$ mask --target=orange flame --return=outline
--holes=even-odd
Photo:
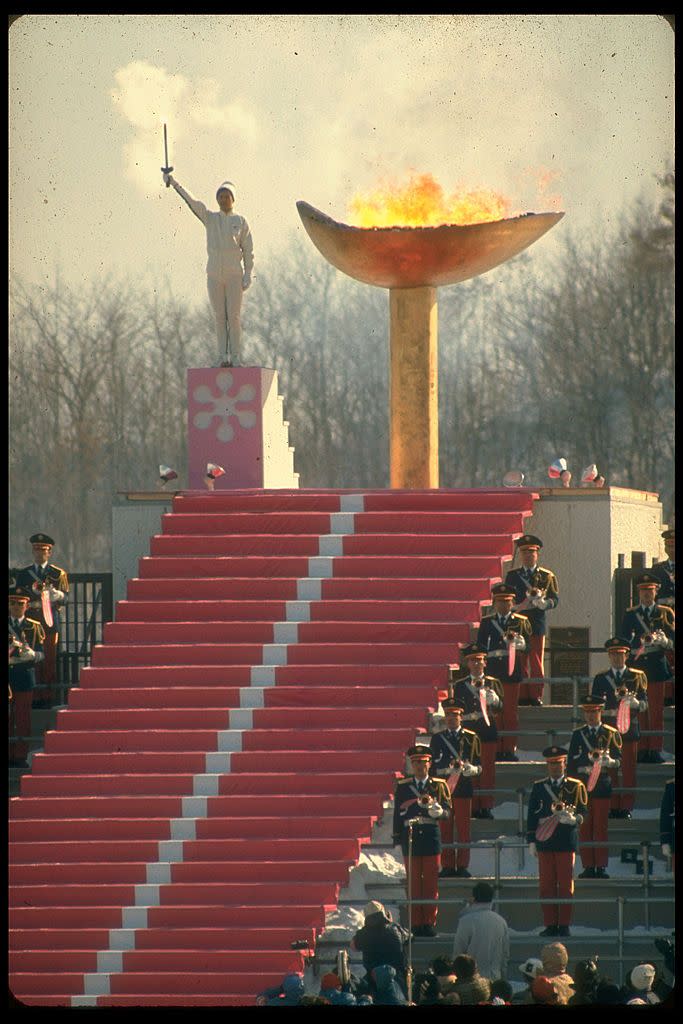
[[[359,227],[407,227],[474,224],[505,219],[509,214],[511,202],[492,190],[480,189],[456,191],[446,196],[443,189],[431,174],[412,173],[405,185],[387,181],[371,192],[354,196],[349,203],[348,207],[352,225]]]

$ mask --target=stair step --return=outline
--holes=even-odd
[[[415,708],[436,706],[436,690],[432,685],[398,687],[387,683],[387,686],[348,687],[341,691],[332,686],[290,687],[282,686],[266,687],[259,693],[258,688],[246,689],[244,707],[249,706],[252,695],[258,707],[258,699],[262,697],[265,708],[297,711],[302,718],[309,707],[352,708],[385,709],[394,705]],[[203,685],[199,683],[195,686],[152,686],[117,688],[93,687],[71,687],[68,696],[68,708],[73,711],[103,709],[225,707],[238,709],[241,705],[241,688]]]
[[[377,558],[387,556],[404,556],[408,550],[415,556],[473,556],[490,557],[498,555],[508,558],[512,557],[512,541],[510,535],[459,532],[430,534],[426,532],[415,533],[361,534],[307,534],[255,533],[222,534],[164,533],[153,536],[150,541],[150,557],[237,557],[304,556],[309,558],[327,554]]]
[[[433,623],[479,621],[480,602],[470,601],[350,600],[305,601],[307,614],[311,622],[415,622]],[[116,623],[171,622],[274,622],[285,621],[288,617],[287,601],[178,600],[150,600],[118,601],[116,611]]]
[[[163,535],[276,535],[298,534],[319,536],[336,532],[334,512],[293,512],[271,511],[266,513],[250,512],[183,513],[176,512],[163,514],[161,520]],[[383,512],[379,511],[350,513],[354,534],[384,535],[388,533],[463,534],[507,534],[511,536],[523,532],[523,515],[518,511],[503,512],[493,511],[486,512],[453,510],[444,512]]]
[[[147,862],[85,863],[77,863],[9,865],[9,885],[21,887],[41,885],[58,887],[62,885],[100,885],[107,888],[110,884],[144,885],[148,883]],[[261,883],[308,882],[337,882],[347,885],[349,864],[341,860],[326,860],[305,859],[297,861],[281,860],[259,862],[258,876]],[[236,884],[254,877],[254,865],[252,861],[207,861],[171,863],[168,884]]]
[[[483,575],[478,578],[452,578],[436,577],[425,579],[417,577],[329,577],[318,579],[321,599],[328,600],[376,599],[381,600],[489,600],[491,580]],[[128,581],[128,600],[170,600],[187,598],[188,588],[197,600],[277,600],[284,601],[297,599],[297,578],[277,577],[260,578],[251,577],[220,578],[208,572],[205,576],[134,578]]]
[[[362,555],[348,556],[341,557],[327,556],[325,568],[324,576],[361,578],[366,576],[391,577],[444,577],[463,578],[500,577],[504,555],[497,555],[473,557],[463,556],[397,555],[375,556]],[[204,576],[225,577],[244,576],[248,577],[281,576],[309,577],[316,574],[310,570],[308,557],[272,556],[232,557],[228,556],[206,557],[189,555],[185,557],[156,555],[140,558],[139,563],[139,576],[144,579],[175,577],[195,578]]]
[[[281,656],[280,648],[286,648],[288,665],[328,663],[335,658],[339,664],[365,665],[369,662],[386,665],[396,663],[408,664],[413,663],[444,667],[458,658],[458,635],[465,633],[465,627],[454,627],[452,643],[413,643],[405,644],[388,642],[362,643],[301,643],[277,646],[272,656]],[[93,648],[92,661],[95,666],[188,665],[200,666],[220,664],[261,665],[270,654],[261,645],[204,643],[182,644],[159,643],[146,645],[122,644],[97,645]]]
[[[444,664],[423,663],[355,664],[314,663],[271,666],[268,670],[277,688],[289,686],[321,686],[346,689],[351,686],[395,685],[396,687],[410,685],[445,685],[446,669]],[[170,687],[178,685],[223,685],[233,687],[249,687],[253,671],[250,665],[203,664],[200,674],[195,666],[181,663],[177,665],[108,666],[104,665],[88,666],[82,669],[80,677],[81,689],[97,686],[123,688],[142,688],[151,686]]]
[[[276,881],[219,883],[213,882],[178,883],[160,886],[160,900],[167,906],[189,904],[196,906],[207,904],[212,906],[234,904],[240,906],[254,902],[279,903],[283,905],[286,898],[295,906],[302,902],[328,904],[336,903],[339,885],[336,881],[307,881],[289,880],[286,886]],[[45,907],[62,906],[127,906],[135,904],[135,884],[83,884],[13,885],[10,890],[10,906],[32,905]]]
[[[115,622],[104,625],[103,642],[110,645],[181,644],[269,644],[284,642],[294,647],[312,644],[385,643],[401,642],[405,644],[452,644],[468,642],[471,630],[467,623],[442,622],[372,622],[358,621],[285,623],[279,634],[271,622],[170,622],[156,621],[152,622]]]

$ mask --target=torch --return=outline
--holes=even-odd
[[[171,166],[169,166],[168,154],[167,137],[167,127],[166,123],[163,124],[164,144],[164,148],[165,162],[166,166],[162,167],[161,169],[164,174],[169,174],[175,169]],[[166,181],[166,188],[170,187],[170,182]]]

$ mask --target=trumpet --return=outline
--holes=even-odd
[[[589,752],[589,758],[595,762],[601,759],[608,753],[604,748],[595,748]]]
[[[428,794],[423,794],[418,798],[418,803],[422,806],[427,807],[431,805],[433,801],[433,797]]]
[[[630,691],[627,685],[622,684],[616,691],[617,697],[623,698],[629,695]]]
[[[551,803],[551,809],[552,813],[559,813],[568,808],[564,801],[559,800]]]

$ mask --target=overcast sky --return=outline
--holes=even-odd
[[[656,202],[655,176],[673,163],[673,31],[659,15],[166,15],[24,15],[10,28],[10,251],[12,271],[34,284],[52,284],[58,266],[62,279],[75,286],[111,272],[152,283],[165,275],[182,298],[205,302],[205,230],[175,193],[162,187],[163,121],[168,123],[170,158],[177,180],[214,209],[216,187],[226,178],[236,183],[236,210],[248,218],[255,241],[255,302],[259,266],[272,268],[285,245],[311,246],[297,215],[295,201],[302,198],[339,220],[349,221],[348,203],[358,190],[372,187],[383,176],[400,178],[411,170],[433,174],[448,192],[458,187],[496,189],[510,199],[514,212],[565,209],[564,221],[529,251],[538,260],[565,227],[611,226],[628,200],[642,193]]]

